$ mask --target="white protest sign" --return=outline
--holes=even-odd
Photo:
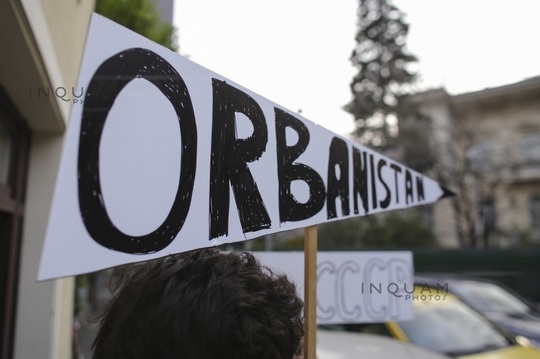
[[[67,132],[49,220],[38,278],[42,280],[84,273],[200,248],[247,240],[264,235],[341,219],[435,202],[447,193],[438,183],[398,163],[333,133],[274,103],[95,13],[91,20],[77,87],[84,91],[84,97],[75,99]]]
[[[398,252],[375,251],[353,252],[322,252],[317,253],[317,324],[333,324],[379,322],[391,320],[409,320],[413,318],[412,293],[414,288],[413,283],[414,272],[411,252],[402,251]],[[304,289],[304,254],[300,252],[254,252],[255,256],[265,265],[277,272],[284,273],[297,284],[297,291],[299,296],[303,297]]]

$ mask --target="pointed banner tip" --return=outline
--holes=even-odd
[[[439,198],[439,200],[447,197],[451,197],[456,195],[455,192],[452,191],[445,187],[446,186],[440,185],[440,187],[442,191],[443,192]]]

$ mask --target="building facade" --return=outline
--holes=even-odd
[[[540,244],[540,76],[513,84],[452,96],[442,89],[428,91],[413,96],[412,100],[419,104],[422,113],[431,120],[430,136],[432,149],[436,155],[437,163],[433,171],[434,176],[457,193],[456,198],[436,205],[434,211],[435,227],[438,237],[444,246],[460,246],[478,248],[492,248],[521,245]]]
[[[71,342],[74,278],[69,278],[43,282],[36,282],[37,274],[62,146],[70,109],[76,92],[75,84],[89,21],[94,5],[92,0],[69,1],[25,0],[0,1],[0,45],[2,49],[0,77],[0,285],[2,334],[0,340],[0,358],[71,358]]]

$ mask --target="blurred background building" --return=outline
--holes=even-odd
[[[435,206],[435,232],[440,243],[447,247],[496,248],[529,244],[540,244],[540,131],[540,77],[535,77],[517,83],[451,96],[442,88],[413,95],[411,99],[420,106],[422,114],[431,120],[430,146],[437,160],[431,170],[434,176],[456,191],[457,195],[453,200],[441,202]]]

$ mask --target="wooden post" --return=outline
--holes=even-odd
[[[304,359],[316,359],[316,343],[317,321],[316,311],[317,307],[317,252],[318,230],[318,226],[311,226],[304,229],[304,304],[305,308],[304,321]]]

